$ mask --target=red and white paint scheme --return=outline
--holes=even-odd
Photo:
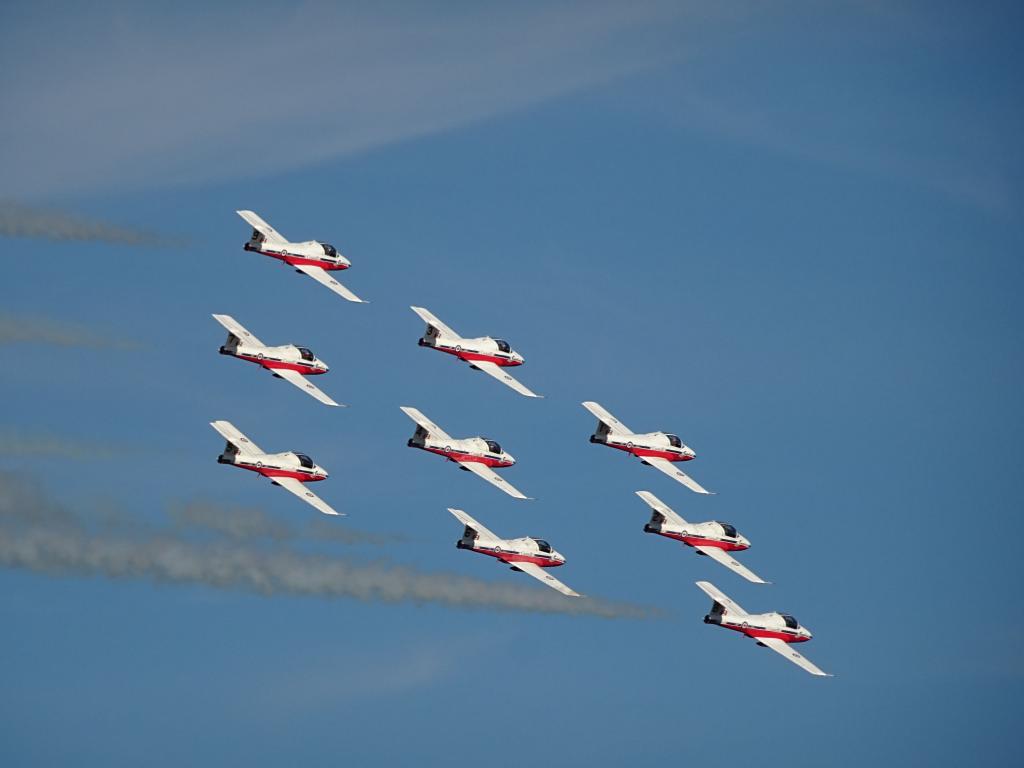
[[[704,618],[704,623],[718,625],[741,633],[756,640],[759,645],[769,648],[816,676],[830,676],[789,646],[790,644],[808,641],[812,636],[811,632],[802,626],[790,615],[778,613],[749,614],[712,584],[706,581],[700,581],[695,584],[713,600],[712,610]]]
[[[769,583],[762,579],[744,566],[728,553],[745,550],[750,547],[750,541],[738,533],[735,527],[728,523],[713,521],[698,523],[689,523],[649,491],[636,491],[637,495],[651,508],[651,519],[644,527],[645,532],[655,534],[678,541],[694,549],[697,553],[711,558],[753,583]]]
[[[318,241],[290,242],[253,211],[241,210],[235,212],[254,228],[249,241],[244,244],[244,250],[259,253],[279,260],[293,267],[298,271],[307,275],[350,302],[366,303],[343,285],[329,276],[328,272],[348,269],[351,265],[350,261],[339,253],[335,247],[327,243]]]
[[[598,426],[589,441],[627,452],[641,459],[642,463],[655,468],[676,480],[696,493],[711,495],[711,493],[687,475],[673,466],[673,462],[680,462],[694,459],[696,454],[675,435],[663,432],[633,433],[597,402],[588,401],[581,404],[598,419]]]
[[[525,359],[512,349],[507,341],[489,337],[467,338],[462,337],[442,322],[426,308],[412,306],[411,308],[427,325],[425,332],[418,342],[419,346],[428,347],[452,355],[469,364],[471,368],[484,372],[524,396],[536,398],[543,397],[534,393],[506,372],[504,368],[522,365]]]
[[[227,341],[219,350],[220,354],[255,363],[270,371],[274,376],[285,380],[307,393],[322,403],[331,406],[342,406],[303,377],[328,373],[329,368],[327,364],[317,358],[308,348],[292,345],[274,346],[266,346],[242,325],[229,315],[213,314],[213,318],[228,331]]]
[[[330,515],[342,515],[305,487],[304,483],[325,480],[329,474],[304,454],[289,452],[267,454],[229,422],[221,420],[211,422],[211,426],[226,440],[226,449],[217,458],[218,463],[231,465],[255,472],[271,480],[273,484],[285,489],[323,513]]]
[[[528,574],[565,595],[573,597],[581,597],[581,595],[547,573],[544,569],[564,565],[565,557],[553,549],[545,540],[533,537],[525,537],[514,539],[503,539],[495,535],[462,510],[447,508],[465,526],[462,538],[456,542],[456,547],[492,557],[511,566],[512,570]]]
[[[440,455],[458,464],[461,468],[471,472],[497,487],[509,495],[519,499],[529,498],[495,473],[492,468],[510,467],[516,463],[514,458],[502,449],[496,441],[481,437],[454,439],[415,408],[403,406],[401,410],[418,425],[414,434],[407,442],[408,446]]]

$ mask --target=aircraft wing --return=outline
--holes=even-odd
[[[695,549],[710,557],[752,583],[768,583],[755,574],[722,549],[718,547],[710,546],[695,546]]]
[[[492,539],[497,542],[501,542],[502,539],[489,530],[465,512],[461,510],[448,507],[448,511],[467,527],[475,531],[479,537],[486,539]]]
[[[325,514],[338,516],[343,514],[336,511],[327,504],[314,493],[306,488],[304,484],[293,478],[287,477],[277,477],[272,481],[277,485],[293,494],[309,504],[319,511]]]
[[[793,649],[791,645],[777,638],[758,638],[760,644],[771,649],[781,655],[810,673],[817,676],[833,676],[824,672],[814,664]]]
[[[478,476],[495,486],[509,495],[521,499],[530,499],[502,478],[492,469],[479,462],[461,461],[458,464]]]
[[[461,338],[459,334],[441,321],[427,309],[420,307],[412,306],[411,308],[427,325],[435,328],[441,335],[455,339]]]
[[[470,364],[475,368],[491,376],[524,396],[537,398],[542,397],[536,394],[510,375],[504,372],[504,369],[492,362],[486,361],[475,361]]]
[[[646,463],[673,478],[693,491],[697,493],[708,495],[715,495],[707,490],[689,476],[677,468],[674,463],[662,458],[656,457],[643,457],[642,460]]]
[[[238,452],[244,455],[255,455],[264,453],[258,446],[249,439],[228,421],[221,420],[210,423],[213,428],[224,437],[225,440],[237,448]]]
[[[293,370],[278,369],[273,372],[281,378],[301,389],[322,403],[331,406],[345,406],[336,402],[317,387],[306,379],[304,376]]]
[[[518,570],[531,576],[565,595],[573,597],[580,597],[582,596],[546,572],[546,570],[533,563],[502,561],[514,567]]]
[[[290,242],[254,212],[246,210],[240,210],[235,212],[251,226],[262,234],[269,241],[281,243],[286,243]]]
[[[401,410],[422,428],[426,430],[428,434],[440,440],[453,440],[453,438],[426,417],[417,409],[412,407],[402,406]]]
[[[305,265],[294,265],[296,269],[311,277],[318,282],[349,301],[359,303],[368,303],[361,299],[355,294],[333,278],[323,269],[317,266]]]
[[[679,527],[686,525],[686,521],[657,497],[648,491],[636,491],[635,493],[652,509],[656,511],[664,517],[670,522]]]
[[[232,317],[228,315],[214,314],[211,316],[218,322],[231,334],[237,337],[241,340],[259,346],[265,346],[262,342]]]
[[[748,613],[740,606],[719,590],[712,584],[706,581],[699,581],[695,584],[709,596],[712,600],[721,605],[729,612],[735,615],[744,616]]]
[[[632,431],[618,420],[598,403],[592,401],[588,401],[581,404],[596,417],[600,421],[608,426],[611,432],[618,434],[632,434]]]

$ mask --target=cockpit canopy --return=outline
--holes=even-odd
[[[719,521],[716,521],[722,528],[726,536],[733,538],[737,538],[737,531],[735,527],[731,524]]]
[[[295,453],[294,454],[302,466],[311,470],[314,466],[314,462],[307,455]]]
[[[546,553],[550,553],[553,551],[549,543],[544,540],[537,538],[532,538],[538,547],[539,551]]]
[[[787,627],[792,629],[796,629],[800,626],[797,621],[793,616],[784,614],[779,614]]]
[[[501,454],[502,450],[500,444],[492,440],[487,439],[483,438],[487,445],[490,452],[496,454]]]
[[[665,435],[668,440],[670,445],[677,448],[682,448],[682,443],[679,437],[675,435],[666,433]]]
[[[314,361],[315,357],[311,351],[307,348],[299,347],[298,350],[303,360],[310,361]]]
[[[498,348],[498,350],[507,353],[511,352],[509,342],[499,339],[493,339]]]
[[[326,256],[335,257],[337,256],[337,251],[333,245],[323,242],[318,242],[322,247]]]

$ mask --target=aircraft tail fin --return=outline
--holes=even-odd
[[[630,430],[601,405],[592,401],[586,401],[581,404],[596,417],[598,422],[592,441],[597,442],[603,442],[606,437],[610,434],[625,435],[631,434]]]
[[[253,228],[253,232],[250,242],[257,244],[262,244],[263,242],[282,243],[288,243],[287,239],[285,238],[264,220],[253,211],[245,210],[240,210],[235,212]]]
[[[723,615],[727,614],[731,617],[741,617],[749,615],[743,608],[708,581],[699,581],[695,584],[713,600],[712,608],[704,622],[711,623],[719,623]]]
[[[438,337],[442,336],[452,339],[457,339],[461,338],[455,331],[441,321],[435,315],[425,308],[413,306],[411,308],[426,324],[426,329],[423,336],[423,341],[427,342],[432,344]]]

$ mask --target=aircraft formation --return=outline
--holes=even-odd
[[[344,516],[305,486],[327,479],[328,473],[305,454],[289,451],[267,454],[229,421],[219,420],[210,423],[227,443],[216,461],[259,474],[326,515]],[[681,543],[752,583],[769,584],[735,557],[752,545],[732,524],[718,521],[688,522],[650,491],[638,490],[635,494],[649,507],[651,517],[642,530]],[[414,406],[400,406],[416,427],[406,446],[440,456],[514,498],[531,500],[496,471],[513,467],[517,461],[494,440],[480,436],[453,438]],[[290,344],[267,346],[230,315],[216,314],[212,316],[228,333],[227,341],[218,349],[220,354],[258,365],[329,407],[343,406],[306,379],[330,370],[309,348]],[[701,496],[714,495],[676,465],[696,459],[696,452],[673,433],[661,432],[634,433],[597,402],[585,401],[581,405],[598,420],[590,442],[628,453]],[[456,547],[489,557],[535,579],[570,598],[586,598],[545,570],[564,565],[567,559],[543,539],[529,536],[511,539],[500,538],[460,508],[447,509],[464,528]],[[702,621],[741,633],[818,677],[828,675],[791,647],[811,639],[811,632],[786,613],[749,614],[708,580],[695,583],[713,602]],[[241,210],[236,213],[253,228],[243,250],[271,257],[310,277],[349,302],[367,303],[328,274],[350,268],[352,264],[331,244],[314,240],[291,243],[253,211]],[[524,397],[542,398],[506,371],[524,365],[525,359],[502,338],[461,336],[422,306],[411,308],[427,326],[417,345],[448,354],[501,383]]]

